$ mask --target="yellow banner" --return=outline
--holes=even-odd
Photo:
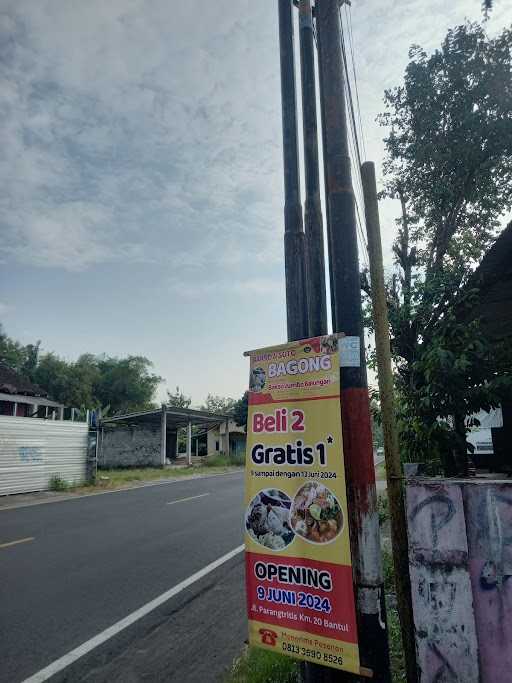
[[[358,673],[359,665],[343,454],[340,401],[340,361],[337,335],[329,335],[249,352],[250,369],[245,501],[246,580],[250,643],[303,660]]]

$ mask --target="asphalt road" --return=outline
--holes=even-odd
[[[21,682],[242,544],[243,474],[189,480],[11,510],[0,510],[0,682]],[[51,681],[124,682],[153,681],[208,682],[220,681],[247,637],[243,586],[243,554],[238,554],[54,676]],[[15,545],[5,545],[12,541],[30,539]]]

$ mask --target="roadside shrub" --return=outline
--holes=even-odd
[[[377,505],[380,527],[389,519],[389,504],[387,495],[379,494],[377,501]]]
[[[269,651],[257,648],[250,647],[235,663],[233,668],[225,683],[298,683],[299,679],[299,664],[294,660],[279,653]]]
[[[49,484],[50,490],[55,491],[66,491],[69,487],[68,483],[58,474],[56,474],[51,476]]]

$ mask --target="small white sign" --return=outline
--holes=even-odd
[[[359,336],[345,336],[339,338],[338,342],[339,346],[340,367],[360,367],[361,359],[361,344]]]

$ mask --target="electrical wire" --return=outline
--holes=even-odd
[[[362,162],[357,131],[353,102],[352,92],[346,54],[345,41],[345,35],[341,11],[341,7],[338,8],[341,31],[341,46],[344,70],[345,72],[345,81],[348,91],[348,98],[350,119],[355,135],[357,157],[360,167]]]
[[[364,209],[364,197],[361,174],[361,168],[362,162],[360,149],[363,144],[362,123],[359,106],[357,106],[358,111],[359,131],[357,126],[352,93],[345,41],[345,34],[341,10],[339,7],[339,16],[341,32],[340,38],[343,66],[345,74],[345,91],[349,112],[349,154],[351,151],[352,163],[356,170],[354,174],[354,194],[356,214],[356,221],[361,249],[361,261],[367,269],[369,266],[369,259],[367,243],[363,228],[363,224],[359,204]],[[353,40],[352,43],[352,69],[354,80],[354,89],[357,89],[357,80],[354,57],[353,56]],[[361,146],[359,142],[359,133],[361,136]],[[357,92],[356,90],[357,104],[359,105]],[[347,32],[350,33],[350,26]]]
[[[361,166],[362,162],[360,149],[362,145],[364,157],[366,156],[357,82],[351,23],[347,20],[352,69],[356,98],[359,127],[358,131],[355,117],[353,99],[348,67],[342,16],[340,7],[339,12],[341,31],[341,48],[345,75],[344,84],[346,100],[349,104],[350,115],[349,120],[349,136],[347,136],[349,144],[349,152],[352,162],[352,166],[356,168],[353,185],[355,205],[355,214],[361,263],[365,268],[369,270],[369,259],[368,248],[363,227],[364,223],[361,217],[361,209],[364,213],[364,197],[361,174]],[[313,23],[313,34],[316,47],[318,51],[317,33],[315,23]],[[361,146],[359,142],[359,134],[361,138]]]
[[[352,18],[351,5],[345,4],[345,10],[347,18],[350,51],[352,64],[353,77],[356,95],[356,99],[358,116],[361,139],[364,157],[366,158],[366,151],[364,131],[363,129],[361,111],[359,97],[357,76],[354,52],[354,45],[352,25]]]

